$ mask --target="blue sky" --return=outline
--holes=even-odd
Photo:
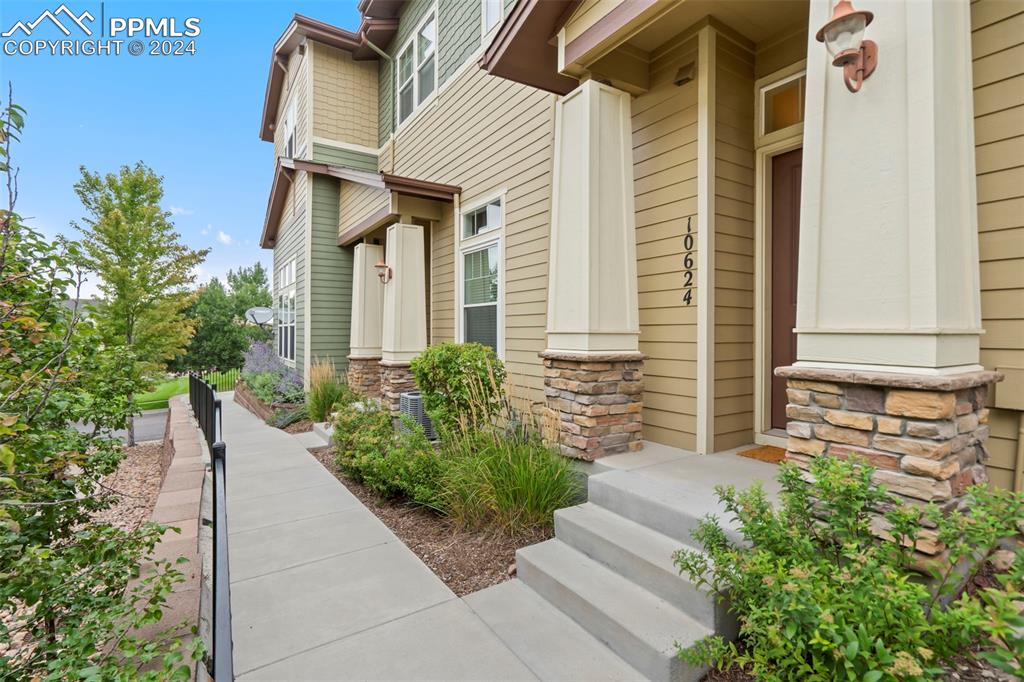
[[[230,1],[186,2],[170,0],[123,2],[107,0],[101,7],[106,17],[200,18],[201,34],[195,38],[196,55],[161,56],[139,55],[80,56],[0,55],[4,101],[9,80],[14,85],[15,101],[27,109],[27,126],[15,159],[21,169],[18,211],[47,235],[76,233],[68,223],[82,218],[81,206],[72,189],[82,164],[91,170],[106,172],[142,160],[164,177],[165,203],[184,242],[195,248],[213,248],[199,274],[204,279],[259,260],[269,267],[271,252],[258,248],[273,166],[272,145],[259,139],[258,130],[272,46],[295,12],[350,29],[358,27],[357,0],[315,1]],[[16,21],[34,21],[44,9],[56,10],[62,2],[1,1],[0,32],[7,31]],[[67,0],[67,7],[78,15],[89,10],[100,24],[101,2]],[[46,21],[31,38],[61,39],[65,37]]]

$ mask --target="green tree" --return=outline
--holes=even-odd
[[[82,233],[86,267],[98,276],[101,299],[96,308],[96,322],[105,344],[124,347],[138,359],[138,380],[129,392],[129,398],[146,386],[145,376],[165,367],[168,360],[182,353],[193,331],[192,323],[182,313],[193,297],[186,287],[194,281],[194,268],[205,259],[210,249],[193,250],[180,242],[169,214],[159,207],[163,196],[162,178],[140,161],[134,166],[122,166],[118,173],[98,174],[81,167],[82,176],[74,188],[86,211],[85,227],[77,226]],[[129,418],[129,445],[134,444],[134,422]]]
[[[200,370],[217,368],[221,369],[240,367],[242,362],[242,353],[248,346],[248,336],[240,318],[235,314],[236,307],[233,295],[228,293],[217,278],[213,278],[209,283],[202,287],[187,314],[195,320],[195,332],[189,343],[187,352],[177,364],[186,369]]]
[[[245,311],[252,307],[270,307],[272,303],[272,296],[270,291],[267,273],[262,264],[258,262],[250,267],[241,267],[237,271],[229,270],[227,274],[227,282],[230,288],[235,314],[239,319],[243,319]]]
[[[128,531],[93,519],[116,498],[100,483],[119,464],[123,449],[111,430],[123,427],[130,409],[124,390],[135,381],[136,360],[127,347],[101,344],[98,331],[69,301],[67,290],[77,296],[82,284],[79,244],[62,238],[50,241],[23,223],[16,212],[17,173],[9,164],[11,146],[22,130],[22,110],[9,102],[0,108],[0,173],[6,177],[7,203],[0,211],[0,679],[187,679],[189,672],[181,652],[181,639],[168,630],[146,641],[134,633],[160,621],[171,588],[183,577],[165,561],[154,561],[145,578],[139,579],[141,563],[150,558],[164,528],[153,523]],[[96,425],[86,434],[71,426],[76,420]]]

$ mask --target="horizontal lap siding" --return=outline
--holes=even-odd
[[[313,143],[312,161],[331,164],[364,171],[375,172],[378,168],[378,158],[375,154],[337,147],[321,143]]]
[[[753,421],[754,348],[753,337],[754,239],[754,104],[752,95],[754,84],[754,58],[750,52],[719,34],[717,41],[715,111],[716,120],[715,201],[715,331],[714,450],[724,450],[753,442]]]
[[[390,206],[390,192],[347,181],[341,181],[340,196],[340,209],[336,226],[335,238],[345,231],[353,227],[375,213]]]
[[[349,52],[312,41],[313,59],[313,135],[336,141],[376,148],[378,133],[378,83],[377,64],[375,60],[355,61]]]
[[[337,246],[337,231],[339,199],[339,180],[315,175],[312,182],[311,218],[310,222],[312,243],[310,269],[310,312],[312,321],[310,333],[310,358],[314,363],[317,359],[332,360],[339,371],[347,369],[350,338],[352,275],[352,249]]]
[[[554,95],[492,76],[470,67],[448,82],[426,109],[417,113],[394,139],[393,144],[381,154],[382,167],[399,175],[461,186],[461,204],[467,205],[500,190],[505,189],[505,360],[510,375],[525,388],[528,400],[543,401],[543,371],[537,354],[544,349],[549,225]],[[456,338],[457,297],[455,261],[458,248],[453,209],[432,233],[430,244],[432,289],[431,294],[431,342]]]
[[[979,242],[983,328],[981,360],[986,367],[1024,367],[1024,3],[1017,0],[979,0],[971,5]],[[1000,487],[1014,487],[1013,473],[1016,460],[1018,411],[992,410],[988,468],[991,481]]]
[[[696,204],[697,182],[697,80],[678,87],[671,83],[680,66],[697,60],[697,41],[693,39],[658,52],[651,63],[651,90],[632,101],[632,117],[640,335],[640,350],[645,354],[644,435],[648,440],[686,449],[695,448],[696,417],[697,229]],[[694,238],[692,304],[684,304],[684,240],[688,217]]]

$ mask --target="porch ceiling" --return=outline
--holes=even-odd
[[[631,45],[642,50],[649,52],[662,45],[687,27],[709,15],[741,34],[755,44],[761,43],[797,26],[807,26],[809,7],[808,0],[730,0],[726,3],[719,0],[686,0],[627,41]]]

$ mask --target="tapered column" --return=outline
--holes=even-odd
[[[381,363],[381,390],[383,399],[393,412],[398,412],[399,397],[402,392],[415,390],[415,383],[409,369],[410,361],[427,347],[424,232],[420,225],[394,224],[387,228],[385,261],[389,269],[390,278],[384,286],[384,305]]]
[[[968,486],[986,481],[987,386],[1001,377],[979,366],[980,304],[969,2],[888,2],[860,0],[856,8],[875,12],[865,37],[878,43],[878,66],[857,94],[846,90],[841,69],[832,66],[824,45],[809,39],[797,309],[798,362],[775,373],[788,379],[788,459],[805,468],[817,456],[860,458],[875,467],[874,481],[915,503],[934,502],[945,508],[956,507]],[[810,3],[810,36],[830,16],[830,2]],[[933,555],[945,549],[933,534],[925,533],[918,541],[918,550]]]
[[[926,374],[947,374],[978,369],[981,330],[969,2],[874,2],[867,0],[856,5],[876,15],[864,37],[878,43],[878,67],[858,93],[850,93],[843,84],[842,69],[831,66],[826,48],[812,37],[830,15],[830,2],[811,2],[807,79],[797,321],[799,365],[835,365]]]
[[[380,280],[374,265],[384,258],[383,246],[363,243],[354,246],[353,277],[348,380],[349,386],[367,397],[378,397],[380,393],[380,367],[384,302],[384,285]]]
[[[630,95],[594,81],[587,81],[557,103],[548,294],[547,348],[541,355],[545,363],[545,389],[550,413],[557,422],[561,451],[569,456],[590,459],[641,447],[643,357],[638,350],[639,325],[637,283]]]

